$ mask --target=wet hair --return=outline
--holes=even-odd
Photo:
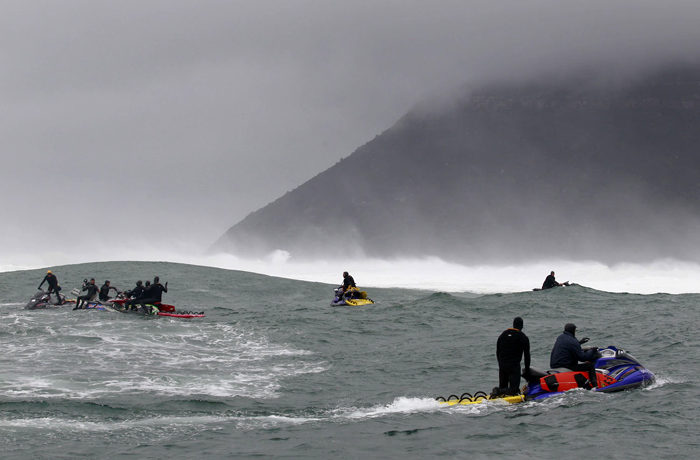
[[[523,328],[524,323],[522,318],[520,317],[515,317],[513,321],[513,328],[520,330],[524,329]]]
[[[154,283],[158,283],[159,281],[159,277],[157,276],[155,276],[153,281]]]
[[[573,334],[575,334],[576,329],[576,325],[572,323],[567,323],[564,328],[565,333],[566,332],[569,332]]]
[[[343,275],[344,277],[349,275],[350,274],[346,271],[342,273],[344,274]]]
[[[136,283],[137,286],[141,286],[143,284],[142,280],[138,280]]]
[[[148,286],[152,285],[151,284],[151,282],[150,281],[146,281],[145,285]]]

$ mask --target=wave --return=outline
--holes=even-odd
[[[660,293],[680,294],[700,291],[700,263],[670,259],[657,260],[647,263],[622,263],[609,265],[594,261],[549,260],[515,264],[462,264],[445,261],[436,257],[387,260],[367,258],[350,259],[344,258],[329,258],[324,260],[298,261],[291,258],[285,251],[279,250],[259,259],[248,259],[229,254],[203,254],[201,250],[193,248],[180,248],[176,251],[140,247],[129,250],[103,250],[86,255],[73,253],[43,255],[4,255],[0,263],[0,272],[24,270],[61,265],[106,261],[139,261],[168,262],[257,273],[296,280],[327,283],[334,285],[340,284],[342,271],[349,271],[361,287],[396,288],[409,288],[445,292],[467,292],[479,294],[507,293],[529,291],[539,286],[550,271],[555,270],[559,281],[568,281],[603,291],[645,294]]]

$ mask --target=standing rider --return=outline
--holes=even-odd
[[[523,320],[520,316],[513,319],[513,327],[505,330],[499,337],[497,341],[497,357],[499,368],[499,385],[497,393],[501,395],[504,391],[509,395],[515,395],[519,393],[519,386],[521,375],[520,363],[524,354],[525,374],[529,371],[531,358],[530,353],[530,345],[528,337],[522,332],[523,326]]]
[[[51,270],[48,270],[45,276],[41,282],[37,289],[40,290],[45,281],[47,282],[49,287],[47,293],[50,299],[50,293],[55,293],[57,300],[56,305],[60,305],[64,303],[60,296],[59,292],[61,288],[58,284],[57,277],[53,274]]]

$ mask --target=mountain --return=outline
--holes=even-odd
[[[700,251],[700,87],[700,66],[678,65],[613,81],[578,76],[535,81],[495,83],[467,91],[441,109],[416,107],[393,126],[341,161],[233,226],[214,244],[216,249],[244,255],[259,255],[282,248],[297,258],[340,257],[363,254],[380,257],[433,256],[464,262],[487,262],[559,257],[613,262],[646,260],[662,257],[694,258]]]

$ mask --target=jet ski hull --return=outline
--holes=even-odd
[[[60,294],[60,298],[64,301],[60,304],[56,305],[51,299],[48,293],[44,291],[38,291],[29,301],[25,306],[25,309],[30,310],[48,309],[52,309],[59,308],[66,305],[75,303],[75,299],[66,299],[64,295]]]

